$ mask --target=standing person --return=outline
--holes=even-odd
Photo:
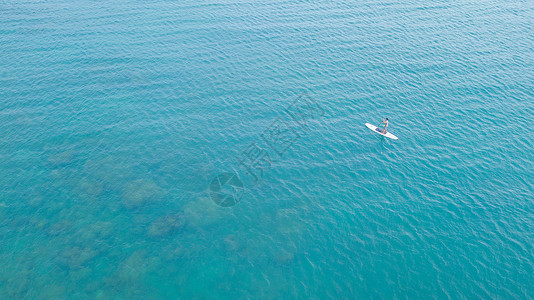
[[[388,118],[387,118],[380,124],[384,124],[385,125],[380,125],[384,127],[384,131],[383,129],[382,134],[385,134],[388,126]]]

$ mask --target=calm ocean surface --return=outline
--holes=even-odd
[[[2,0],[0,8],[0,299],[432,299],[534,299],[534,0],[285,1],[247,1],[199,0],[168,1]],[[221,207],[215,195],[227,195],[233,188],[227,183],[219,194],[210,184],[218,174],[234,173],[244,188],[234,187],[236,205]],[[309,117],[304,125],[288,120],[293,101],[307,101]],[[387,116],[390,121],[389,130],[400,138],[394,142],[366,129],[365,122],[377,124]],[[264,143],[276,136],[284,150],[282,156]],[[273,133],[279,123],[287,125],[283,139]]]

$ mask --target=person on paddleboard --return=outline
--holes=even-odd
[[[380,124],[384,124],[385,125],[380,125],[384,127],[383,132],[382,130],[382,134],[385,134],[388,126],[388,118],[387,118]]]

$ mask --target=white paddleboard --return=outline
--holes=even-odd
[[[379,134],[389,138],[397,140],[399,138],[389,132],[387,132],[384,134],[382,133],[383,129],[379,129],[379,128],[369,123],[365,123],[366,127]]]

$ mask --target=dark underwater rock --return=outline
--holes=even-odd
[[[153,222],[149,227],[147,234],[151,237],[163,237],[177,232],[181,230],[185,225],[185,216],[182,214],[171,214],[173,215],[168,215],[160,218]]]

